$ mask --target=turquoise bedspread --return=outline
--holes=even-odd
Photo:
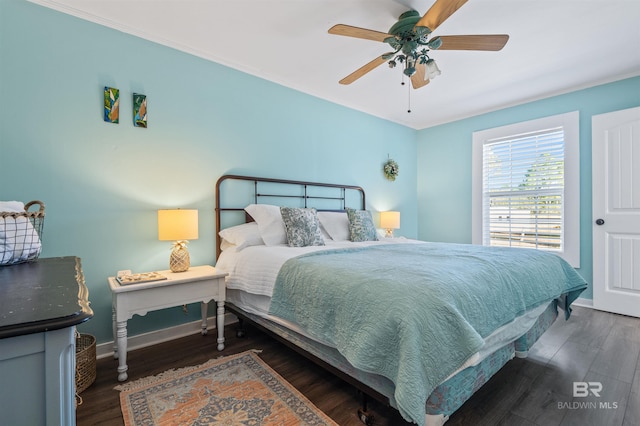
[[[483,345],[483,337],[530,309],[566,294],[568,307],[586,287],[586,282],[569,264],[554,254],[528,249],[494,248],[460,244],[426,243],[382,245],[363,248],[331,250],[307,254],[288,260],[281,268],[275,286],[269,313],[301,325],[311,336],[334,345],[356,368],[385,376],[395,383],[394,404],[405,419],[423,425],[425,421],[425,402],[435,387],[457,369]]]

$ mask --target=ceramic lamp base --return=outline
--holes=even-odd
[[[170,270],[173,272],[184,272],[188,270],[190,266],[190,256],[188,251],[186,247],[181,244],[176,244],[170,255]]]

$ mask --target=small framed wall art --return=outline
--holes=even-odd
[[[119,89],[104,86],[104,121],[111,123],[119,123]]]
[[[147,128],[147,99],[146,95],[134,93],[133,96],[133,118],[135,127],[140,127]]]

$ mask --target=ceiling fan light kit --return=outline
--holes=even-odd
[[[441,41],[438,36],[430,41],[428,38],[432,31],[428,27],[415,25],[420,21],[421,17],[418,12],[414,10],[410,10],[400,15],[399,20],[390,28],[388,32],[391,36],[384,39],[384,42],[390,45],[395,50],[382,55],[383,59],[388,60],[388,64],[390,68],[394,68],[398,63],[406,65],[403,72],[407,77],[411,77],[416,74],[418,65],[425,65],[430,61],[432,65],[432,70],[436,63],[427,55],[430,49],[434,50],[441,46]],[[437,75],[434,71],[433,76]]]
[[[411,79],[413,88],[417,89],[424,86],[441,73],[433,58],[428,57],[431,50],[459,50],[500,51],[508,41],[509,36],[504,34],[490,35],[465,35],[428,37],[434,30],[468,1],[466,0],[437,0],[422,18],[417,11],[411,10],[402,14],[387,33],[341,24],[335,25],[327,31],[331,34],[353,37],[386,43],[390,45],[393,51],[385,53],[371,61],[341,80],[340,84],[350,84],[385,62],[393,69],[399,64],[404,64],[403,74]]]
[[[435,78],[437,76],[441,74],[441,72],[436,63],[433,59],[430,59],[426,61],[425,66],[425,80],[431,80]]]

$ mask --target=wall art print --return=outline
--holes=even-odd
[[[133,96],[133,118],[135,127],[140,127],[147,128],[147,99],[146,95],[134,93]]]
[[[119,123],[119,89],[105,86],[104,91],[104,121],[112,123]]]

